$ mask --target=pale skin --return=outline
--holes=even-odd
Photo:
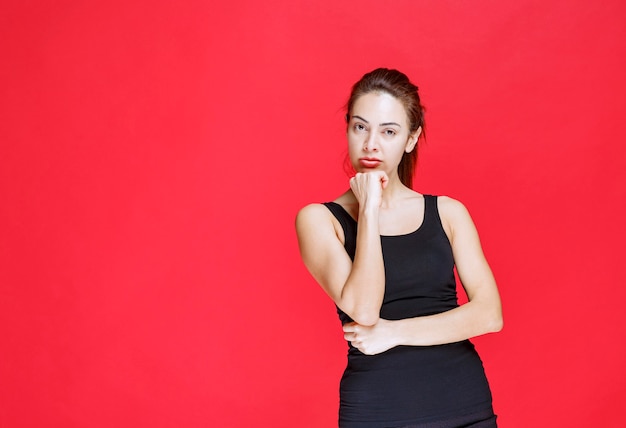
[[[467,210],[459,201],[446,197],[438,197],[438,208],[444,230],[451,244],[458,275],[468,297],[468,302],[452,310],[434,315],[391,321],[379,317],[385,289],[385,278],[380,235],[399,235],[412,232],[420,226],[423,217],[424,199],[422,195],[403,185],[398,176],[397,169],[403,154],[414,150],[421,130],[410,132],[407,114],[401,102],[389,94],[373,92],[359,97],[354,104],[349,121],[347,134],[350,159],[357,173],[350,181],[350,189],[336,199],[358,222],[356,250],[353,263],[345,250],[342,226],[326,207],[320,204],[310,204],[297,213],[296,226],[302,259],[312,275],[339,308],[355,321],[343,326],[344,338],[363,353],[369,355],[377,354],[399,345],[426,346],[457,342],[480,335],[501,330],[503,324],[500,298],[494,277],[483,253],[477,231]]]

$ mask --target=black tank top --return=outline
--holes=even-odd
[[[491,395],[481,361],[470,341],[433,346],[398,346],[378,355],[368,356],[349,345],[347,366],[341,381],[339,422],[341,427],[394,427],[441,422],[444,427],[447,420],[458,420],[459,416],[474,414],[492,415]],[[424,222],[414,231],[405,235],[381,236],[382,249],[385,269],[385,292],[380,314],[382,319],[395,320],[436,314],[458,307],[454,271],[454,260],[450,243],[442,226],[435,196],[424,195]],[[324,203],[343,226],[346,253],[353,259],[356,247],[357,222],[337,203]],[[349,316],[337,308],[341,324],[352,321]]]

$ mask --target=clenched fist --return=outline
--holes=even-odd
[[[387,174],[383,171],[371,171],[373,172],[358,173],[350,179],[350,187],[358,202],[360,207],[369,208],[379,208],[382,202],[382,193],[389,181]]]

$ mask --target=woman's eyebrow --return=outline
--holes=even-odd
[[[364,122],[369,124],[369,122],[363,118],[357,115],[353,115],[352,118],[356,118]]]
[[[379,126],[397,126],[401,128],[401,125],[397,123],[393,122],[387,122],[379,124]],[[369,124],[369,122],[360,116],[356,115],[353,115],[352,118],[355,118],[360,120],[368,124]]]

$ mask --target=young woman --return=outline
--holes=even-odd
[[[416,87],[398,70],[378,69],[363,76],[353,87],[347,106],[347,133],[349,156],[356,173],[350,180],[350,189],[332,202],[308,205],[298,213],[296,225],[302,259],[312,275],[337,306],[345,337],[349,343],[348,362],[340,384],[339,426],[343,428],[422,427],[496,427],[496,418],[492,409],[491,394],[481,361],[468,338],[500,330],[502,326],[501,304],[495,280],[482,251],[477,232],[469,214],[461,203],[448,197],[424,195],[411,190],[413,172],[417,158],[417,144],[423,129],[423,110]],[[454,266],[470,301],[460,307],[457,302]]]

